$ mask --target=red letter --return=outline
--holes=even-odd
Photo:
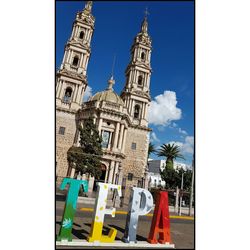
[[[155,206],[153,218],[152,220],[150,232],[147,241],[152,244],[161,243],[161,244],[170,243],[171,239],[170,238],[170,223],[169,214],[168,197],[168,193],[166,192],[161,191],[157,193],[156,205]],[[159,240],[157,236],[159,234]]]

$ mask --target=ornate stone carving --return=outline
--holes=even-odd
[[[113,103],[109,102],[105,102],[105,107],[106,107],[118,110],[120,109],[120,105],[118,104]]]
[[[73,72],[68,70],[64,68],[60,70],[56,73],[59,74],[67,76],[78,79],[78,80],[82,80],[86,82],[87,81],[87,77],[86,76],[82,74],[78,74],[77,72]]]

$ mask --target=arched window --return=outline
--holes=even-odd
[[[141,59],[144,60],[145,60],[145,53],[143,51],[141,54]]]
[[[79,35],[79,38],[82,39],[84,38],[84,31],[81,31]]]
[[[128,173],[128,180],[131,181],[133,180],[133,173]]]
[[[65,91],[65,94],[63,100],[64,103],[70,103],[71,101],[72,89],[69,87],[67,87]]]
[[[78,56],[75,56],[73,60],[73,64],[72,62],[73,66],[78,66],[78,62],[79,60]]]
[[[141,75],[139,75],[138,80],[138,85],[142,85],[143,81],[143,76]]]
[[[139,118],[140,110],[140,106],[139,105],[135,105],[134,110],[134,118],[138,119]]]
[[[102,133],[102,148],[108,148],[110,142],[111,132],[103,130]]]

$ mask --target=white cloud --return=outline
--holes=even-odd
[[[86,90],[83,97],[83,102],[89,101],[88,100],[92,95],[92,88],[89,86],[87,86]]]
[[[150,137],[151,141],[160,142],[160,141],[156,135],[155,132],[152,132],[150,135]]]
[[[175,141],[171,141],[165,144],[172,144],[170,145],[174,144],[180,147],[182,151],[183,145],[184,143],[183,142]]]
[[[176,97],[176,93],[172,91],[164,91],[164,93],[159,95],[155,97],[155,100],[151,101],[151,103],[149,109],[149,123],[156,125],[160,125],[165,126],[169,124],[172,120],[179,120],[181,117],[181,113],[182,115],[181,109],[180,109],[176,107],[177,103]]]
[[[184,155],[185,153],[188,154],[193,154],[194,142],[194,137],[192,136],[186,136],[184,142],[172,141],[168,143],[173,144],[175,144],[179,146],[181,150],[181,151]]]
[[[185,141],[185,143],[183,145],[183,152],[186,153],[193,154],[194,142],[194,137],[192,136],[186,136]]]
[[[165,127],[163,126],[157,126],[158,131],[162,132],[165,131]]]
[[[174,128],[179,126],[174,122],[173,121],[172,125]]]
[[[187,135],[188,133],[184,130],[183,130],[180,128],[178,128],[178,132],[182,134]]]

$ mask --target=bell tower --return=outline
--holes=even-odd
[[[131,120],[134,125],[140,125],[146,127],[148,126],[148,107],[151,100],[150,95],[150,78],[152,70],[150,65],[152,45],[151,47],[151,39],[148,33],[148,25],[147,16],[148,12],[146,11],[144,19],[141,25],[140,31],[135,38],[133,44],[131,48],[131,57],[130,62],[125,72],[126,77],[126,81],[125,86],[121,94],[121,96],[124,102]]]
[[[76,18],[73,23],[71,35],[65,46],[63,59],[60,68],[56,74],[56,170],[57,182],[61,181],[63,177],[74,177],[74,172],[68,164],[67,157],[67,153],[69,149],[76,141],[76,127],[77,129],[76,120],[77,112],[81,107],[85,91],[88,84],[87,79],[87,68],[91,52],[91,41],[94,30],[95,19],[92,14],[92,9],[93,1],[87,1],[83,10],[77,13]]]
[[[149,133],[151,130],[148,126],[148,108],[151,100],[150,93],[150,79],[152,71],[150,63],[152,47],[151,44],[151,39],[148,33],[148,23],[147,16],[148,12],[146,11],[144,19],[143,19],[139,33],[135,37],[130,51],[131,55],[130,61],[125,71],[126,81],[124,88],[121,94],[121,97],[124,103],[129,120],[129,125],[127,133],[126,142],[124,153],[127,157],[123,160],[122,167],[122,171],[123,177],[126,181],[126,187],[137,186],[147,188],[147,166],[149,138]],[[124,197],[129,197],[129,188],[126,188]]]
[[[93,1],[87,1],[83,10],[83,11],[77,13],[76,18],[73,24],[72,31],[71,35],[65,46],[64,56],[62,62],[61,66],[56,75],[56,105],[58,109],[64,109],[68,110],[72,112],[76,112],[81,106],[84,93],[88,84],[87,81],[87,68],[91,52],[90,44],[94,29],[94,25],[95,19],[91,13]]]

